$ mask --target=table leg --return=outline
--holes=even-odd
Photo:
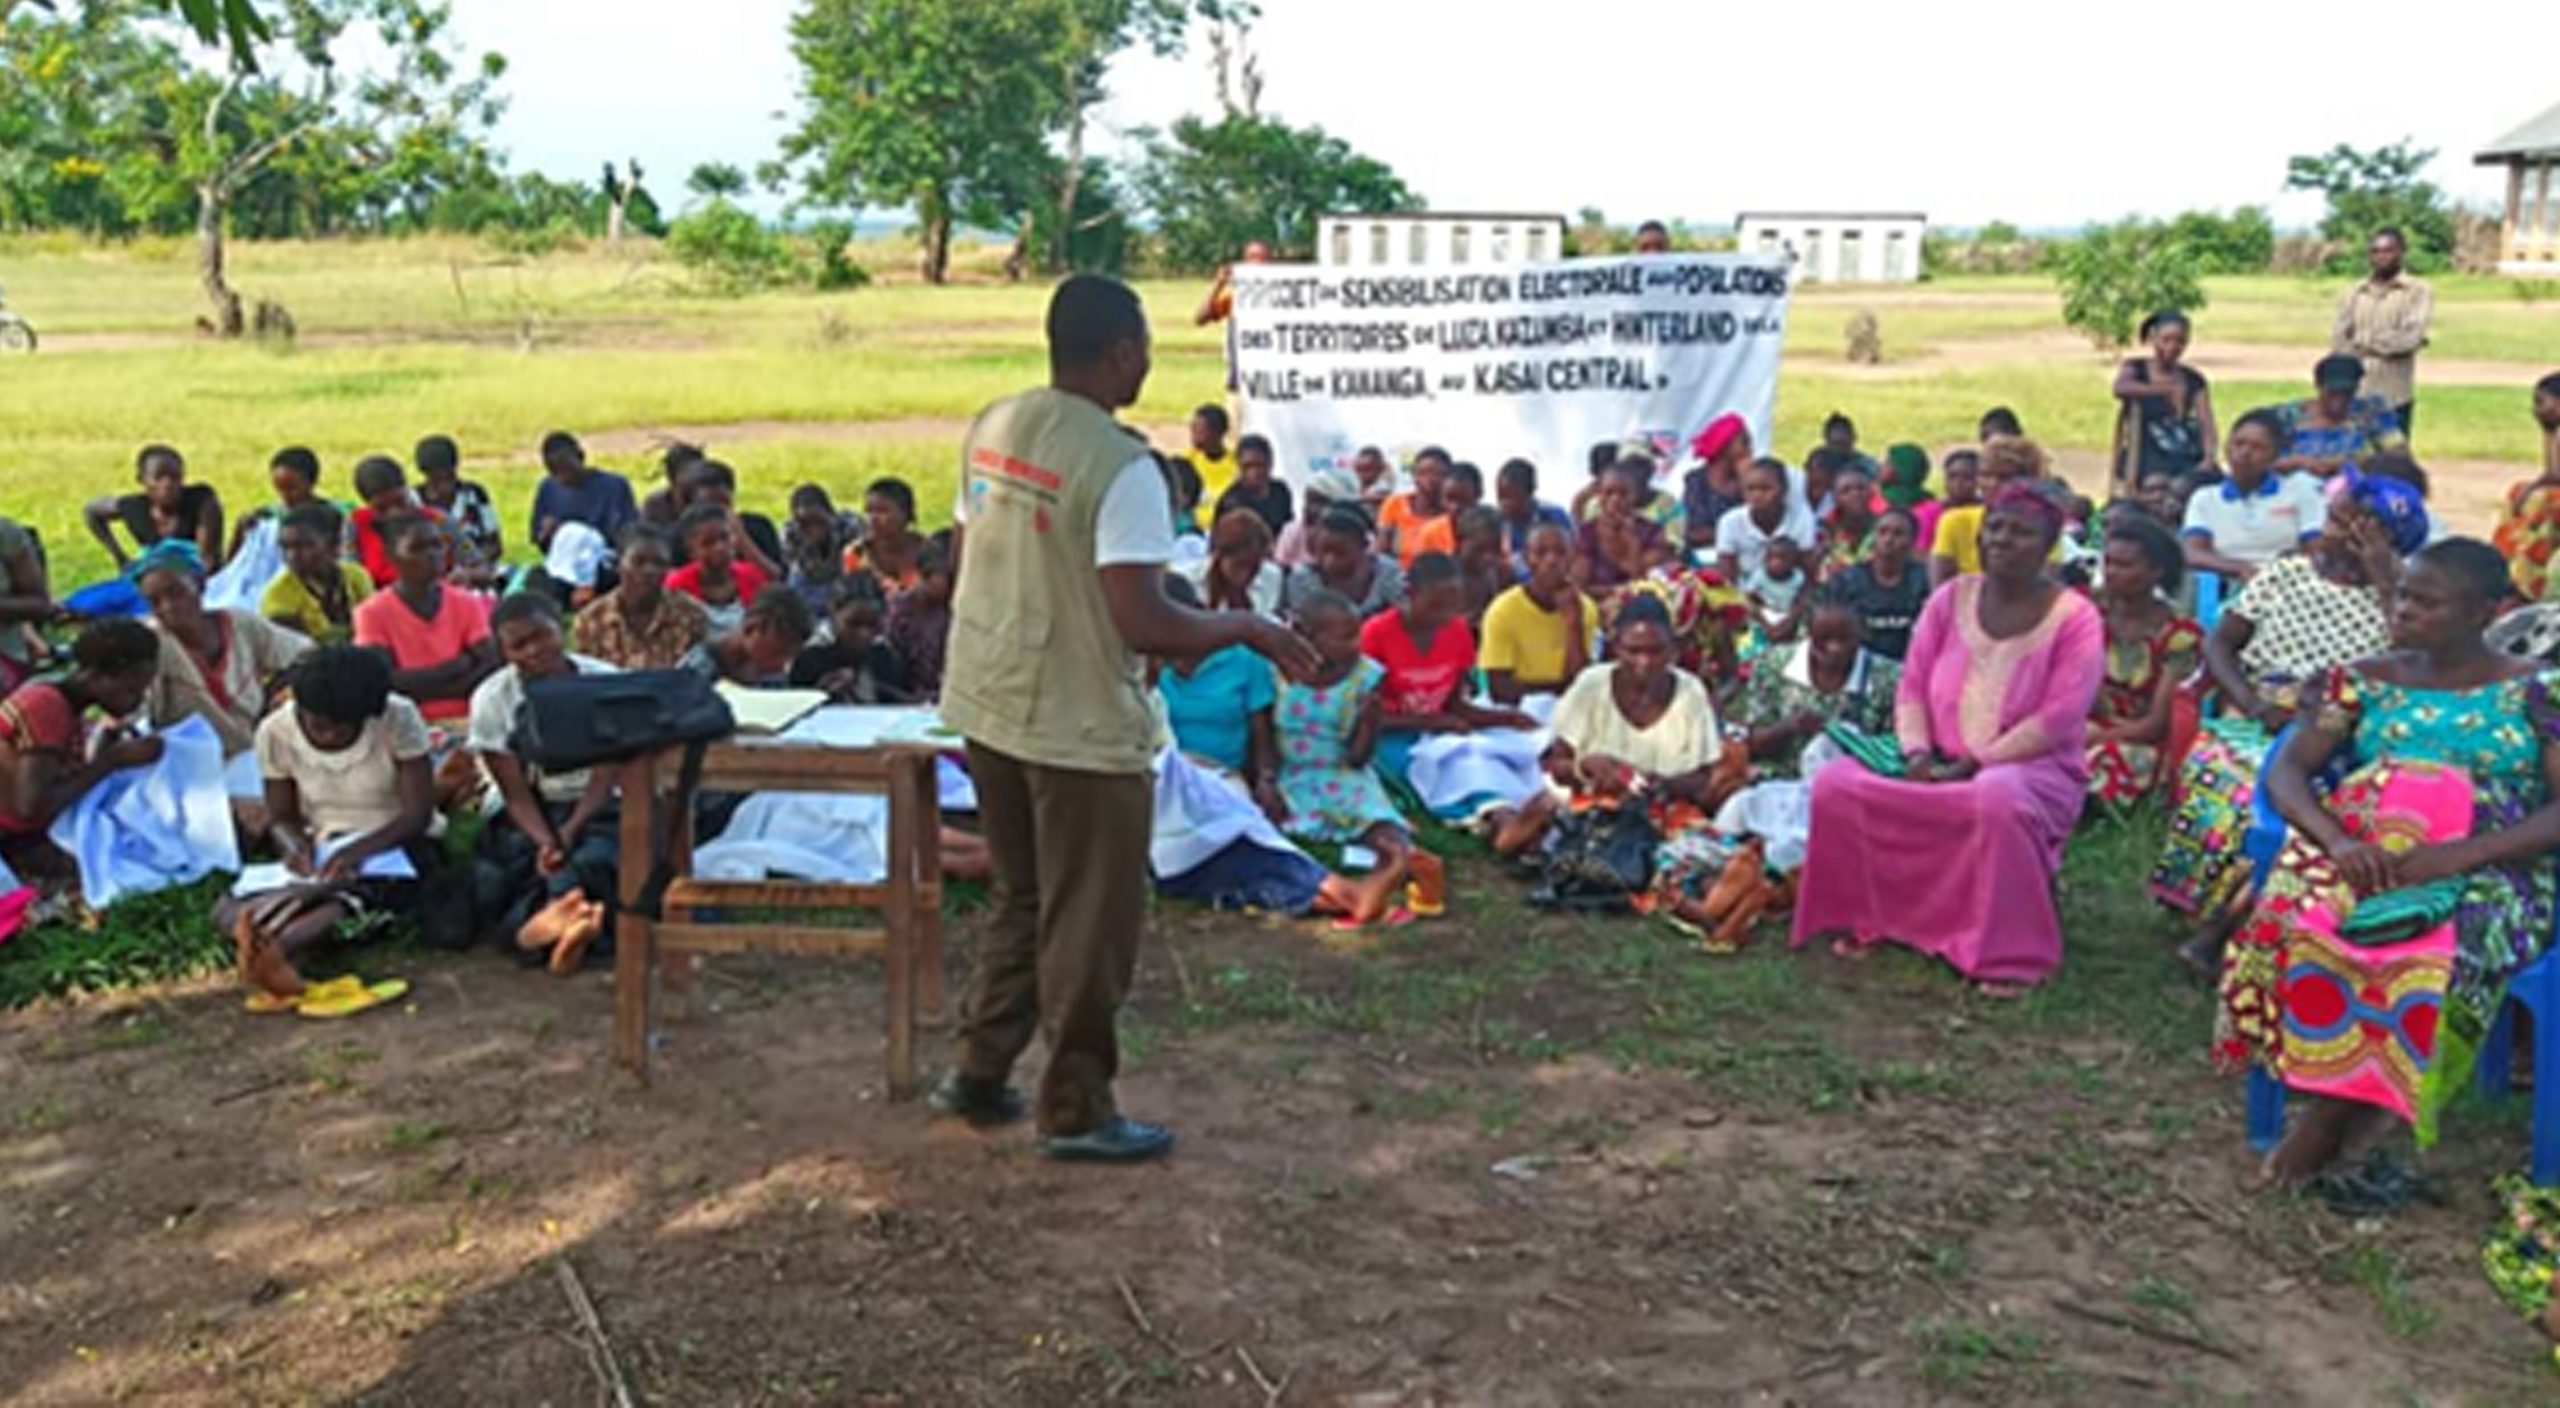
[[[943,944],[944,875],[941,868],[938,760],[925,757],[915,769],[911,783],[917,794],[916,806],[921,853],[921,880],[914,957],[917,974],[918,1019],[928,1026],[942,1026],[948,1019]]]
[[[905,1099],[914,1088],[914,1033],[916,1009],[916,962],[919,820],[911,767],[901,766],[892,769],[895,782],[889,795],[889,870],[885,925],[888,1088],[891,1100]]]
[[[662,975],[672,1021],[689,1020],[693,1014],[693,995],[702,955],[690,952],[674,952],[657,955],[656,967]],[[696,838],[695,825],[699,800],[697,796],[673,798],[669,804],[679,808],[673,818],[673,839],[670,855],[676,877],[693,875],[693,855]]]
[[[626,763],[626,783],[621,792],[621,838],[618,868],[620,896],[616,922],[615,985],[615,1055],[620,1064],[645,1081],[647,1074],[651,983],[653,975],[654,930],[651,921],[637,910],[650,871],[657,793],[655,783],[656,756]],[[627,781],[636,775],[641,781],[636,788]]]

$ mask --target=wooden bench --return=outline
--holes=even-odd
[[[848,748],[739,739],[708,748],[698,787],[704,791],[884,794],[889,818],[888,876],[875,886],[782,881],[722,882],[692,878],[694,796],[678,796],[683,748],[671,748],[626,766],[621,786],[620,906],[616,922],[614,1051],[619,1064],[646,1080],[653,983],[662,967],[672,988],[687,989],[697,955],[751,952],[884,958],[886,967],[887,1071],[891,1099],[906,1098],[916,1086],[914,1042],[919,1018],[937,1019],[944,1001],[941,929],[940,811],[933,749],[906,745]],[[671,860],[675,874],[655,920],[636,912],[647,881],[663,808],[675,807]],[[833,921],[774,922],[725,917],[742,911],[793,915],[848,910],[877,912],[878,928]]]

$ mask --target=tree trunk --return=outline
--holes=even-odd
[[[951,235],[951,216],[940,200],[929,200],[923,204],[920,213],[924,218],[924,235],[922,259],[922,276],[927,284],[938,286],[947,283]]]
[[[1052,275],[1065,275],[1071,264],[1071,243],[1076,221],[1076,209],[1082,183],[1086,120],[1085,94],[1071,77],[1070,111],[1064,172],[1058,199],[1057,216],[1051,240],[1049,268]]]
[[[222,224],[227,196],[219,184],[208,182],[198,186],[198,250],[200,281],[211,306],[211,315],[204,325],[211,334],[222,339],[236,339],[244,335],[245,323],[240,296],[227,284]]]
[[[608,245],[619,245],[623,240],[626,227],[626,208],[627,196],[621,187],[609,193],[608,225],[606,235]]]

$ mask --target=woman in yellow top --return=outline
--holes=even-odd
[[[2508,563],[2515,591],[2526,603],[2543,603],[2549,595],[2555,553],[2560,553],[2560,371],[2539,380],[2533,394],[2533,414],[2543,433],[2543,470],[2539,477],[2512,487],[2494,534],[2494,544]]]
[[[1981,490],[1981,458],[1978,450],[1962,449],[1947,454],[1941,472],[1944,490],[1941,501],[1944,505],[1932,533],[1930,570],[1933,587],[1960,575],[1980,572],[1979,534],[1985,510]]]
[[[1946,471],[1949,507],[1941,516],[1933,548],[1932,569],[1933,584],[1984,571],[1979,543],[1986,510],[1982,504],[2010,484],[2041,485],[2051,476],[2051,459],[2038,443],[2021,435],[2001,434],[1989,437],[1980,452],[1977,502],[1965,504],[1957,496],[1962,451],[1949,456]],[[2057,541],[2049,562],[2061,562],[2061,544]],[[2058,491],[2059,496],[2068,497],[2066,485]]]
[[[1233,483],[1237,473],[1236,451],[1227,443],[1231,425],[1227,411],[1217,404],[1204,404],[1195,411],[1189,426],[1190,447],[1185,455],[1201,482],[1200,503],[1215,505]]]
[[[321,645],[345,645],[353,639],[352,611],[374,593],[372,578],[362,566],[339,556],[342,516],[334,505],[315,501],[286,510],[278,525],[277,544],[286,569],[264,590],[259,611],[268,621],[296,632]]]

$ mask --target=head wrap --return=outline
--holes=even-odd
[[[2415,553],[2426,545],[2432,527],[2423,495],[2413,486],[2401,480],[2350,470],[2348,496],[2380,522],[2395,551],[2404,557]]]
[[[2064,509],[2054,496],[2031,483],[2012,482],[1997,492],[1989,502],[1986,514],[2004,514],[2032,522],[2048,539],[2058,537],[2065,522]]]
[[[1910,509],[1930,497],[1926,482],[1932,468],[1925,448],[1915,444],[1901,443],[1891,446],[1886,453],[1887,476],[1879,487],[1886,501],[1897,508]]]
[[[1728,412],[1710,421],[1694,438],[1691,445],[1692,452],[1702,461],[1712,461],[1748,428],[1740,414]]]
[[[202,555],[196,543],[183,539],[169,538],[150,545],[142,550],[127,567],[125,575],[127,581],[137,587],[152,572],[175,569],[182,572],[198,585],[203,583],[207,575]]]

